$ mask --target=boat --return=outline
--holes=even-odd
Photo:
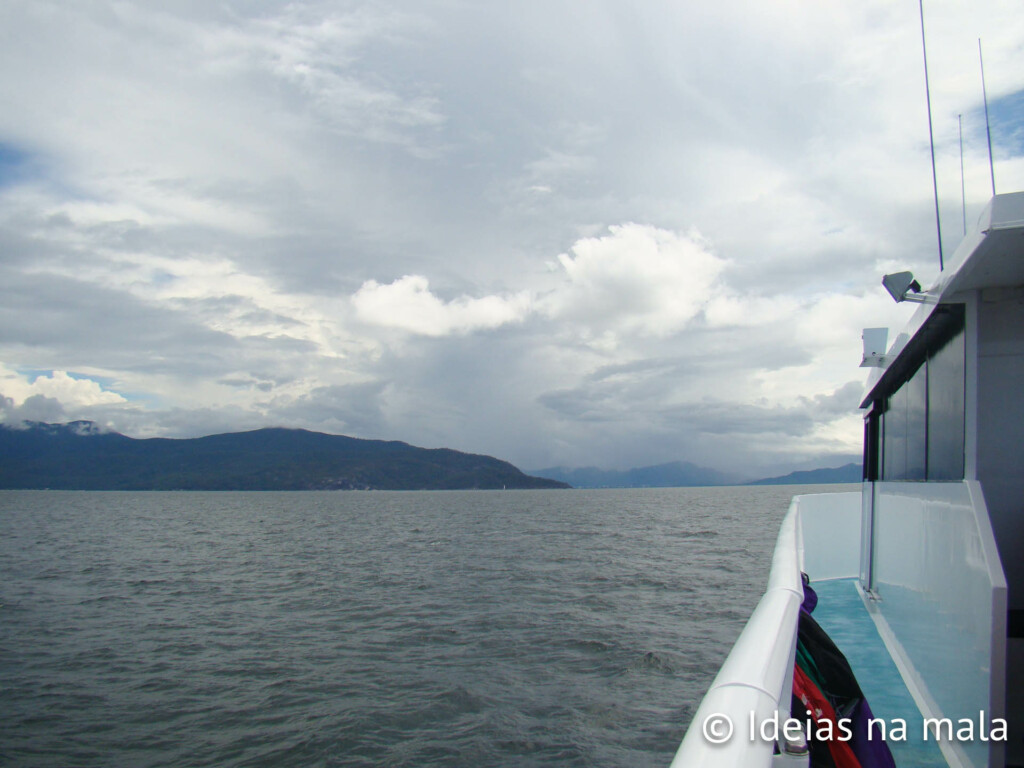
[[[994,195],[930,288],[924,291],[909,272],[884,276],[883,283],[896,300],[917,302],[916,312],[887,349],[886,329],[866,329],[863,363],[869,374],[861,406],[864,417],[864,477],[859,491],[796,495],[780,527],[765,591],[703,699],[672,762],[672,768],[802,766],[843,762],[820,752],[837,748],[852,728],[840,705],[833,706],[834,732],[821,734],[822,712],[793,691],[807,681],[803,629],[809,615],[839,648],[870,707],[869,736],[890,753],[875,765],[976,767],[1024,766],[1024,396],[1024,192]],[[870,757],[857,764],[870,768]]]

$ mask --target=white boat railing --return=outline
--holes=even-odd
[[[779,532],[767,588],[699,707],[672,763],[672,768],[727,768],[731,766],[750,768],[788,765],[807,766],[806,745],[801,741],[786,745],[783,727],[790,715],[793,668],[800,606],[803,600],[801,573],[803,549],[798,498],[793,501]],[[775,755],[777,739],[781,754]]]

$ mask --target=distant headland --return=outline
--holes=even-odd
[[[427,490],[568,488],[567,483],[527,475],[509,463],[490,456],[464,453],[448,449],[425,449],[397,441],[369,440],[296,429],[271,428],[185,439],[152,438],[137,439],[104,429],[88,420],[60,424],[27,421],[16,425],[0,424],[0,489],[118,490]]]

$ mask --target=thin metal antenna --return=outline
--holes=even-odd
[[[962,205],[963,225],[963,235],[966,236],[966,212],[965,191],[964,168],[963,150],[962,129],[962,114],[958,114],[958,123],[960,154],[961,176]]]
[[[931,106],[930,99],[930,90],[928,74],[923,7],[923,0],[919,0],[919,4],[922,38],[922,45],[926,86],[926,92],[932,167],[933,185],[935,204],[936,223],[940,266],[940,271],[944,270],[944,265],[938,193],[937,182]]]
[[[979,54],[985,111],[986,121],[986,128],[990,166],[990,174],[993,196],[997,195],[994,176],[994,168],[988,104],[987,99],[987,93],[985,85],[985,81],[981,38],[978,39]]]

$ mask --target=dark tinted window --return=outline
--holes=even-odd
[[[887,480],[902,480],[907,479],[907,401],[905,386],[899,388],[889,399],[888,405],[883,416],[884,445],[883,450],[883,478]]]
[[[877,431],[869,425],[865,434],[881,448],[874,456],[880,466],[881,480],[960,480],[964,477],[965,405],[965,339],[962,308],[954,305],[943,313],[924,338],[929,347],[926,353],[922,350],[923,361],[886,400]],[[871,462],[866,459],[865,468],[870,480]]]
[[[965,364],[964,333],[962,329],[929,359],[927,448],[928,456],[928,480],[958,480],[964,477],[964,464]]]

